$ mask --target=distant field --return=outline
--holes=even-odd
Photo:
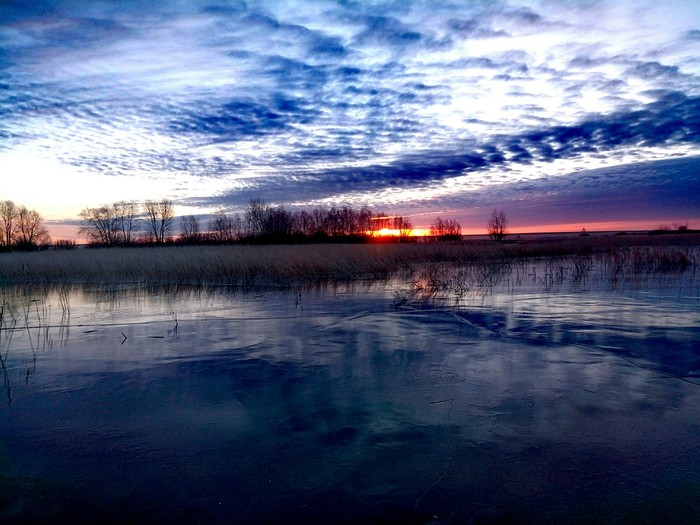
[[[561,257],[599,255],[619,258],[622,253],[626,262],[650,269],[696,266],[700,235],[598,235],[584,237],[567,235],[525,236],[501,243],[482,240],[469,240],[451,243],[282,245],[175,246],[128,248],[87,248],[71,250],[53,250],[29,253],[0,253],[0,285],[35,284],[126,284],[149,285],[172,284],[209,285],[224,284],[243,285],[308,283],[387,278],[404,272],[409,273],[418,265],[436,263],[466,264],[511,261],[539,257]]]

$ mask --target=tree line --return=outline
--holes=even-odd
[[[79,214],[80,222],[79,233],[93,246],[126,246],[135,244],[261,242],[365,242],[371,239],[378,239],[405,242],[412,236],[413,224],[409,217],[388,214],[383,212],[376,213],[367,206],[357,209],[350,206],[293,210],[280,205],[270,205],[261,199],[252,199],[241,214],[219,210],[205,223],[195,215],[180,216],[178,224],[173,201],[164,198],[159,200],[133,201],[120,201],[95,207],[85,207]],[[31,250],[50,246],[52,240],[40,214],[36,211],[7,200],[0,202],[0,250]],[[461,238],[461,226],[456,220],[437,217],[430,226],[430,236],[435,240],[456,240]],[[74,247],[75,241],[57,241],[55,247]]]
[[[242,214],[218,210],[205,224],[196,215],[187,215],[179,217],[179,232],[175,231],[177,225],[173,203],[165,198],[158,201],[145,201],[141,207],[136,203],[123,201],[94,208],[86,208],[80,212],[81,233],[91,244],[107,246],[124,245],[139,243],[177,243],[190,244],[244,242],[363,242],[373,238],[393,239],[400,242],[408,240],[413,230],[413,225],[409,217],[390,215],[383,212],[376,213],[366,206],[358,210],[349,206],[324,208],[320,207],[310,210],[290,210],[281,205],[275,206],[267,204],[263,199],[252,199]],[[431,235],[438,239],[455,239],[461,237],[461,227],[457,221],[437,218],[431,226]]]
[[[161,244],[172,240],[172,230],[175,218],[173,202],[165,198],[160,200],[147,200],[141,204],[131,201],[120,201],[112,204],[85,208],[79,213],[81,224],[79,231],[90,244],[106,246],[131,245],[138,242]]]
[[[217,211],[207,224],[206,231],[202,232],[197,218],[191,215],[181,218],[181,241],[188,242],[208,241],[225,242],[237,241],[262,242],[343,240],[348,241],[359,241],[378,236],[391,230],[397,239],[407,239],[414,229],[409,217],[399,216],[391,216],[384,213],[374,213],[368,206],[357,210],[349,206],[325,208],[319,207],[312,210],[290,210],[282,206],[270,206],[261,199],[255,199],[250,201],[243,214],[230,214],[223,210]]]
[[[171,200],[163,198],[159,200],[133,201],[121,201],[96,207],[86,207],[79,213],[80,221],[79,233],[93,246],[125,246],[139,244],[162,244],[169,243],[192,244],[242,242],[365,242],[372,239],[407,241],[413,232],[413,222],[407,217],[376,213],[365,205],[358,210],[349,206],[325,208],[320,206],[312,210],[291,210],[281,206],[268,205],[263,199],[252,199],[242,214],[219,210],[203,225],[199,217],[192,215],[179,216],[179,232],[175,232],[176,226],[175,208]],[[0,251],[21,250],[33,250],[50,246],[51,239],[42,217],[36,210],[5,200],[0,202]],[[455,220],[436,217],[430,225],[429,239],[437,241],[458,240],[462,237],[461,225]],[[487,233],[493,241],[504,241],[508,233],[509,218],[502,209],[493,211],[487,222]],[[674,223],[673,228],[663,225],[650,233],[695,233],[685,224]],[[54,247],[75,247],[75,241],[57,241]]]
[[[23,205],[18,205],[10,200],[0,201],[0,250],[32,250],[50,244],[51,240],[47,229],[43,223],[43,219],[38,212]]]
[[[190,215],[181,218],[180,242],[231,242],[235,241],[252,242],[321,242],[325,241],[340,242],[364,242],[370,239],[394,240],[400,242],[405,242],[411,237],[414,227],[409,217],[380,212],[376,213],[368,207],[364,206],[358,210],[350,206],[336,207],[318,207],[311,210],[290,210],[282,206],[271,206],[261,199],[252,199],[243,214],[230,214],[220,209],[208,222],[204,232],[196,216]],[[438,218],[431,227],[431,234],[437,239],[452,239],[461,237],[461,227],[457,221]]]

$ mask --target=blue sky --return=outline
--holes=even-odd
[[[348,204],[410,215],[416,225],[428,225],[435,215],[459,219],[466,231],[481,230],[494,207],[508,211],[513,229],[631,227],[700,220],[700,3],[693,1],[426,1],[279,0],[247,1],[2,1],[0,14],[0,197],[38,209],[54,226],[74,221],[82,208],[125,199],[172,198],[179,214],[242,210],[252,197],[293,208]]]

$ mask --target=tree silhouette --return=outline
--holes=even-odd
[[[90,242],[107,246],[122,245],[131,245],[135,240],[135,235],[139,227],[139,206],[133,201],[120,201],[115,203],[91,208],[84,208],[79,214],[81,221],[80,233],[87,238]]]
[[[16,248],[25,250],[31,249],[50,244],[50,237],[47,229],[43,223],[43,218],[36,210],[30,209],[23,205],[17,206],[13,201],[7,200],[0,203],[0,246],[6,249]]]
[[[84,208],[79,214],[81,221],[80,233],[87,238],[90,242],[107,246],[112,246],[120,243],[120,227],[114,213],[114,207],[111,205],[102,205],[102,206],[90,208]]]
[[[223,210],[219,210],[213,218],[209,222],[208,227],[211,238],[216,241],[223,242],[233,241],[235,239],[234,222],[232,218]]]
[[[459,240],[461,237],[461,225],[456,220],[450,219],[445,220],[439,217],[437,217],[431,224],[430,231],[430,235],[435,238],[443,240]]]
[[[17,211],[16,244],[23,249],[33,249],[50,243],[50,237],[47,228],[44,226],[42,216],[35,210],[30,210],[24,206],[20,206]]]
[[[400,240],[404,240],[409,237],[413,229],[413,225],[411,221],[408,217],[400,216],[396,216],[393,220],[393,229],[398,231]]]
[[[129,201],[121,201],[112,205],[114,217],[115,226],[119,233],[118,242],[129,245],[134,241],[134,233],[138,230],[139,222],[138,216],[139,212],[139,207],[135,202]]]
[[[246,236],[253,237],[259,237],[264,234],[265,218],[266,212],[268,207],[263,199],[258,198],[250,200],[250,201],[244,215],[245,226],[246,232]]]
[[[291,236],[294,221],[293,214],[281,206],[276,207],[267,207],[264,219],[263,235],[269,237],[279,239]]]
[[[9,248],[13,245],[14,241],[15,230],[17,214],[17,207],[13,201],[9,200],[0,202],[0,245],[4,247]]]
[[[193,215],[185,215],[187,216],[182,216],[180,220],[181,232],[180,240],[187,243],[195,243],[201,240],[201,234],[199,226],[199,221],[197,217]]]
[[[144,206],[148,222],[147,227],[147,234],[152,240],[159,244],[164,243],[170,236],[172,232],[172,227],[174,220],[174,207],[172,201],[164,198],[158,201],[146,200]]]
[[[509,220],[506,214],[503,210],[494,210],[487,222],[487,232],[491,239],[495,241],[503,241],[507,235],[507,227]]]

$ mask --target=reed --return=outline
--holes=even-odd
[[[174,284],[203,285],[268,285],[384,279],[402,274],[413,277],[418,269],[446,264],[470,269],[470,278],[486,285],[496,279],[505,266],[538,257],[562,261],[567,258],[566,267],[572,268],[577,279],[583,279],[590,268],[589,256],[601,257],[604,265],[620,273],[635,271],[666,271],[697,266],[700,236],[686,236],[681,246],[667,237],[665,246],[654,237],[635,238],[592,238],[570,239],[557,242],[526,242],[504,245],[499,243],[465,242],[439,244],[277,245],[166,246],[158,247],[82,249],[0,254],[0,286],[48,284],[52,286],[79,284],[156,286]],[[430,278],[439,280],[438,270],[433,270]]]
[[[642,247],[614,248],[592,255],[577,255],[507,259],[476,262],[427,264],[420,267],[412,284],[412,295],[418,293],[463,296],[467,294],[488,294],[493,287],[506,284],[509,289],[515,289],[527,282],[536,284],[547,292],[568,284],[574,289],[581,290],[591,284],[617,287],[626,282],[638,286],[647,279],[655,279],[664,274],[682,274],[696,269],[700,263],[700,247],[657,247]],[[400,296],[397,301],[407,301],[406,296]]]
[[[230,246],[127,248],[84,249],[80,250],[0,254],[0,285],[35,284],[125,284],[148,285],[177,284],[270,284],[313,281],[336,281],[369,278],[383,278],[401,268],[408,259],[402,250],[393,250],[383,245],[361,246],[345,245],[251,246]]]

